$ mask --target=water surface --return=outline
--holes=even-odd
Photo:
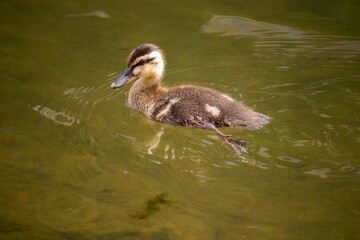
[[[360,150],[360,65],[359,4],[354,1],[253,1],[111,1],[70,1],[52,2],[38,1],[4,1],[0,3],[1,102],[0,237],[7,239],[360,239]],[[126,105],[129,85],[117,90],[110,89],[110,83],[119,76],[125,67],[127,55],[135,46],[148,42],[156,43],[164,50],[167,58],[167,70],[164,85],[195,84],[210,87],[224,92],[272,118],[271,122],[260,130],[222,129],[224,133],[248,140],[249,153],[239,156],[210,132],[203,129],[188,129],[152,121]]]

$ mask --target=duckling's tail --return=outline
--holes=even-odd
[[[214,132],[219,136],[228,144],[234,149],[236,153],[240,154],[243,152],[247,153],[247,141],[242,139],[238,139],[230,136],[231,135],[225,135],[218,130],[213,124],[207,123],[203,126],[206,128]]]

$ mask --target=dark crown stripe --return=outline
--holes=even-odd
[[[141,45],[135,49],[133,51],[128,61],[128,66],[132,66],[131,65],[138,57],[143,56],[152,52],[152,51],[159,50],[155,45],[149,44],[144,44],[142,45]]]

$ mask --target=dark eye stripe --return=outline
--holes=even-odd
[[[138,66],[143,65],[150,62],[156,58],[151,58],[149,59],[142,59],[136,64],[132,66],[133,69],[137,67]],[[144,61],[141,60],[146,60]]]

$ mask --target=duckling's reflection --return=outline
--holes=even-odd
[[[171,141],[170,143],[163,139],[167,135],[171,134],[171,130],[176,127],[169,126],[165,127],[161,127],[152,138],[143,139],[142,142],[146,149],[147,154],[154,156],[157,160],[150,160],[153,162],[160,164],[170,159],[187,160],[198,163],[205,163],[205,167],[201,169],[202,175],[205,174],[204,170],[210,166],[217,168],[222,167],[237,167],[244,164],[266,170],[270,168],[263,162],[259,159],[253,156],[245,155],[240,155],[229,152],[225,154],[219,162],[218,159],[218,151],[215,150],[220,145],[224,145],[223,141],[218,144],[208,140],[212,139],[216,142],[220,139],[216,136],[208,134],[205,139],[200,137],[199,140],[194,142],[193,132],[189,130],[185,130],[177,133],[183,135],[182,139],[186,142],[185,146],[180,149],[171,146]],[[146,118],[148,124],[152,126],[158,123],[156,123]],[[191,173],[199,173],[196,171],[192,170]],[[166,145],[162,144],[162,140],[166,142]],[[188,139],[192,139],[192,141],[187,141],[186,135]],[[180,145],[178,140],[175,145]],[[199,149],[199,145],[203,147]],[[178,154],[174,154],[177,150]],[[260,147],[262,149],[266,149],[261,147]]]
[[[160,142],[161,136],[163,135],[164,131],[163,127],[162,126],[160,132],[158,132],[155,136],[153,140],[150,144],[150,148],[149,146],[147,153],[151,155],[153,154],[152,150],[158,147],[158,146]]]

